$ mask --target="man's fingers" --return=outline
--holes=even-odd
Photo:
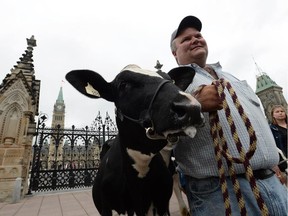
[[[219,110],[223,109],[223,104],[221,99],[219,96],[215,85],[206,85],[208,86],[204,86],[195,96],[196,98],[200,103],[202,107],[202,111],[205,112],[207,112]]]

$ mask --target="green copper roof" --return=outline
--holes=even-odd
[[[60,103],[58,102],[63,103],[64,103],[63,96],[63,92],[62,87],[61,85],[59,92],[58,97],[56,101],[56,102]]]
[[[256,93],[260,92],[266,89],[273,87],[281,87],[277,85],[266,73],[262,73],[261,75],[257,76],[256,91]]]

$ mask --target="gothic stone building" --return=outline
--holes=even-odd
[[[0,202],[4,201],[9,202],[13,201],[13,196],[16,179],[18,183],[20,178],[21,185],[18,187],[20,190],[20,198],[24,197],[28,190],[28,185],[29,167],[31,156],[32,139],[35,133],[36,127],[34,119],[35,115],[38,115],[39,96],[40,86],[40,80],[35,80],[33,60],[33,48],[37,45],[33,35],[27,42],[28,46],[25,52],[17,63],[6,76],[0,84]]]

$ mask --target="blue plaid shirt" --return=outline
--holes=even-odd
[[[223,78],[231,83],[232,87],[235,91],[241,104],[253,127],[256,133],[257,141],[257,148],[254,155],[250,161],[253,170],[271,168],[277,164],[279,159],[275,142],[268,123],[261,109],[259,99],[246,81],[242,81],[236,78],[231,74],[223,72],[220,63],[210,65],[215,71],[219,78]],[[210,132],[209,117],[208,113],[204,113],[206,123],[204,127],[197,130],[197,134],[194,138],[186,137],[181,137],[179,143],[175,146],[174,151],[175,157],[180,169],[184,174],[197,178],[205,178],[219,175],[214,150],[214,144]],[[241,142],[246,152],[247,152],[250,142],[249,135],[241,117],[238,112],[227,89],[225,91],[226,99],[230,109]],[[214,79],[210,74],[196,64],[190,65],[195,69],[196,73],[193,82],[187,87],[186,92],[193,93],[201,84],[210,85]],[[227,121],[224,110],[220,110],[218,113],[230,153],[235,157],[240,157],[230,131],[230,127]],[[235,164],[235,169],[237,174],[244,173],[245,170],[242,164]],[[228,175],[226,163],[224,162],[226,170],[226,174]]]

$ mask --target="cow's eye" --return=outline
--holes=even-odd
[[[122,91],[120,90],[125,90],[125,89],[127,85],[127,83],[123,81],[119,84],[119,90]]]

